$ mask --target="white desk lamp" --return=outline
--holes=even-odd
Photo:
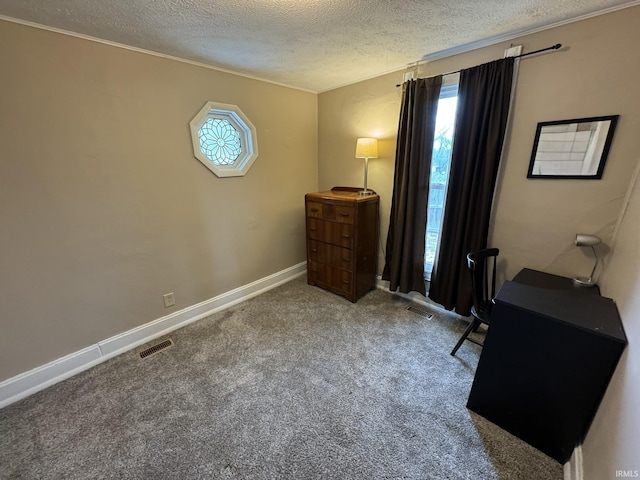
[[[594,246],[601,243],[601,239],[595,235],[583,234],[576,234],[575,245],[578,246],[588,246],[592,249],[595,259],[595,263],[591,273],[588,278],[582,277],[577,277],[573,278],[573,283],[576,285],[586,287],[591,287],[595,285],[594,280],[594,275],[599,262],[599,259]]]
[[[364,158],[365,161],[364,166],[364,189],[358,193],[365,196],[372,192],[367,190],[368,162],[368,158],[378,158],[378,142],[377,138],[358,138],[356,148],[355,158]]]

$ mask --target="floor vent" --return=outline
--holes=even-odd
[[[139,352],[139,358],[144,359],[148,357],[172,347],[174,343],[171,339],[167,339],[153,346]]]
[[[411,305],[406,308],[406,309],[414,313],[416,313],[425,318],[429,320],[433,319],[433,314],[431,313],[426,309],[416,305]]]

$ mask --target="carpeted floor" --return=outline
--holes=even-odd
[[[307,284],[302,277],[264,294],[170,334],[176,346],[141,361],[132,351],[0,410],[0,478],[5,479],[395,479],[519,479],[562,480],[562,465],[464,408],[481,349],[466,341],[454,358],[448,354],[466,324],[442,313],[429,320],[406,309],[407,302],[381,290],[371,292],[355,304]]]

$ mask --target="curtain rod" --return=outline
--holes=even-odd
[[[559,43],[552,46],[540,49],[535,51],[514,56],[511,58],[520,58],[550,50],[556,50],[562,47],[562,44]],[[455,74],[460,72],[464,69],[458,69],[460,70],[452,71],[441,75],[444,76]],[[426,78],[432,78],[438,75],[433,75],[429,77],[423,77]],[[396,88],[401,86],[404,84],[396,84]]]

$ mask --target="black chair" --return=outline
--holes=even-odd
[[[495,295],[496,266],[499,249],[495,248],[490,248],[467,254],[467,265],[471,273],[472,289],[472,299],[473,303],[471,310],[473,319],[451,352],[453,357],[464,341],[467,340],[483,347],[483,343],[469,336],[471,332],[475,332],[481,324],[489,325],[490,317],[493,305],[492,301]]]

